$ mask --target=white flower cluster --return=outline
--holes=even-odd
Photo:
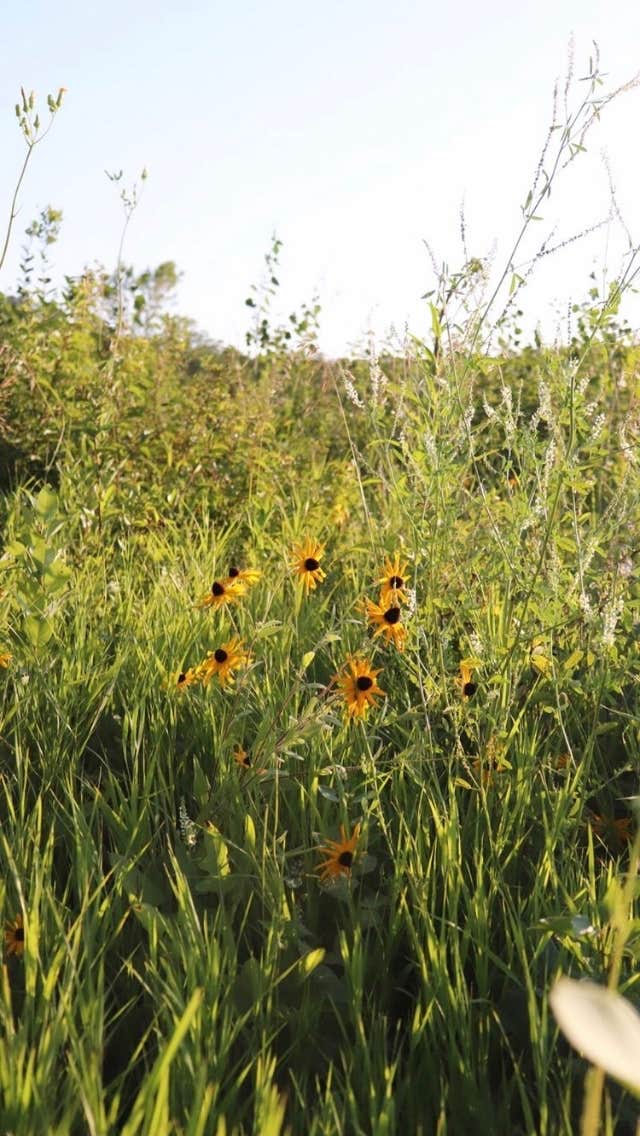
[[[384,399],[384,393],[388,383],[387,379],[379,364],[374,342],[371,339],[369,348],[370,358],[369,378],[370,378],[373,406],[377,407],[382,399]]]
[[[428,428],[423,435],[424,447],[429,458],[434,467],[438,467],[438,455],[436,441],[434,436]]]
[[[589,622],[593,619],[594,615],[590,598],[584,589],[580,592],[579,605],[586,621]]]
[[[624,597],[621,595],[614,595],[607,605],[604,612],[603,619],[602,642],[604,647],[612,647],[614,642],[616,629],[622,615],[624,608]]]
[[[179,822],[181,835],[183,842],[187,848],[193,848],[197,842],[197,827],[188,815],[184,798],[181,798],[179,809]]]
[[[516,434],[516,424],[513,412],[513,401],[511,388],[503,384],[501,390],[502,404],[504,412],[503,422],[504,426],[505,438],[508,444],[512,444]]]
[[[538,419],[544,419],[549,425],[554,421],[550,390],[546,383],[541,379],[538,386],[538,394],[539,404],[537,413]]]
[[[628,437],[627,430],[627,425],[624,423],[619,426],[619,442],[621,452],[629,463],[635,465],[638,457],[635,447]]]
[[[352,377],[348,371],[342,371],[342,377],[343,383],[347,397],[351,403],[360,409],[364,409],[364,404],[357,391]]]

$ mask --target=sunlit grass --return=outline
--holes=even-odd
[[[3,919],[24,919],[25,952],[6,954],[0,1070],[8,1131],[194,1131],[305,1131],[569,1131],[580,1109],[580,1068],[561,1050],[547,1007],[547,992],[559,971],[602,977],[607,969],[607,897],[626,852],[626,825],[617,844],[593,815],[627,815],[623,798],[635,793],[635,575],[619,565],[628,552],[624,531],[637,515],[635,468],[615,459],[605,509],[595,508],[586,481],[601,443],[587,432],[568,459],[561,405],[551,426],[556,456],[523,417],[510,444],[521,472],[514,488],[499,455],[481,476],[479,442],[489,451],[486,419],[472,422],[465,442],[451,391],[433,452],[419,446],[419,401],[401,444],[389,438],[359,469],[367,504],[337,528],[326,505],[274,488],[257,524],[252,499],[214,530],[194,512],[82,554],[78,514],[65,510],[66,485],[44,499],[17,493],[9,520],[3,579],[7,642],[13,657],[3,673]],[[361,600],[380,588],[380,566],[399,549],[406,574],[405,651],[373,633]],[[234,683],[180,686],[176,677],[236,636],[250,652]],[[358,654],[379,671],[386,697],[373,700],[366,716],[348,715],[335,676]],[[43,586],[37,539],[72,571],[39,614],[49,628],[44,642],[25,625],[35,579]],[[236,603],[215,609],[197,606],[205,589],[237,560],[262,572]],[[291,562],[291,543],[312,530],[323,547],[324,578],[308,591]],[[494,453],[502,448],[499,413],[489,423]],[[369,407],[373,435],[385,415]],[[24,554],[15,544],[20,531],[32,540]],[[337,863],[322,881],[330,850]]]

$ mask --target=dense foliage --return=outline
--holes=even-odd
[[[561,1133],[577,1128],[585,1064],[560,1041],[546,998],[558,972],[605,981],[614,944],[610,923],[635,828],[628,799],[638,794],[638,352],[625,328],[583,311],[569,349],[503,349],[501,355],[410,342],[404,355],[327,363],[313,347],[314,308],[291,320],[286,337],[260,314],[246,354],[205,342],[185,320],[165,314],[176,270],[167,265],[141,275],[86,273],[55,299],[32,277],[0,306],[2,459],[0,830],[6,973],[0,998],[1,1130],[14,1133],[376,1133]],[[610,1086],[608,1131],[632,1132],[636,1121],[630,1097]],[[634,922],[624,950],[621,987],[634,999],[640,939]],[[382,693],[357,706],[355,674],[373,675]],[[250,585],[230,586],[232,565],[262,572]],[[229,682],[219,672],[223,648],[239,660]],[[353,657],[368,665],[348,678]]]

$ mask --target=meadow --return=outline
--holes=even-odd
[[[512,304],[486,348],[482,262],[470,258],[431,298],[432,337],[331,362],[316,350],[318,308],[307,304],[282,325],[274,318],[279,242],[266,255],[266,282],[251,293],[246,352],[211,343],[167,310],[176,268],[84,272],[53,293],[46,262],[60,219],[49,209],[30,228],[19,289],[0,297],[0,665],[0,916],[5,930],[0,1002],[0,1130],[6,1133],[305,1136],[488,1133],[503,1136],[572,1133],[580,1129],[588,1064],[561,1036],[547,1000],[558,974],[614,985],[635,1001],[640,933],[624,880],[637,871],[638,702],[640,350],[619,312],[622,287],[579,306],[567,346],[523,345]],[[607,1079],[602,1096],[601,1132],[634,1133],[636,1098]]]

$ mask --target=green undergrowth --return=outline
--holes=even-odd
[[[611,951],[610,918],[626,863],[638,769],[638,376],[635,350],[587,341],[583,351],[438,358],[416,343],[406,358],[330,365],[293,351],[255,362],[210,354],[195,367],[192,347],[142,337],[121,347],[124,361],[85,368],[86,406],[72,365],[79,329],[53,313],[70,335],[54,382],[54,346],[24,329],[10,332],[11,359],[44,352],[32,401],[47,413],[27,418],[28,367],[6,391],[11,423],[39,470],[16,467],[4,496],[0,649],[12,656],[0,674],[1,909],[6,925],[23,916],[26,950],[9,952],[15,932],[7,930],[0,1007],[2,1131],[74,1133],[286,1133],[569,1133],[579,1124],[585,1064],[559,1038],[546,998],[559,972],[605,980]],[[405,650],[371,633],[361,601],[378,599],[385,558],[406,561]],[[383,693],[364,717],[350,719],[336,677],[354,655],[371,662]],[[249,655],[232,684],[180,685],[178,680],[235,635]],[[197,605],[235,564],[263,573],[238,603],[213,609]],[[357,838],[351,869],[322,882],[317,868],[342,827]],[[325,578],[307,593],[291,550],[306,538],[319,541]],[[634,1131],[631,1098],[611,1088],[607,1131]],[[640,938],[634,926],[625,950],[621,988],[634,1000]],[[163,358],[153,384],[148,362],[154,351]]]

